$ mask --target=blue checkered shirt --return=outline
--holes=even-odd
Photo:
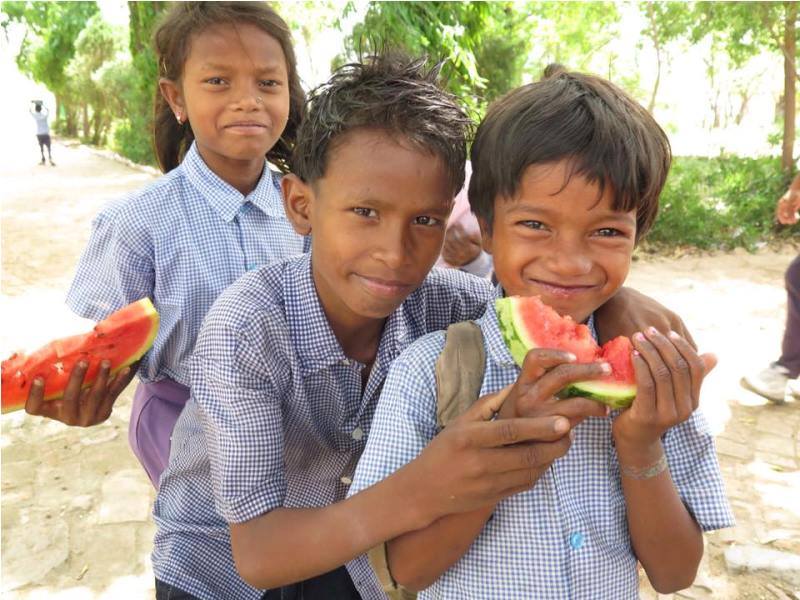
[[[554,599],[638,599],[637,561],[631,547],[626,518],[626,506],[620,482],[619,468],[611,436],[612,417],[587,419],[575,429],[575,438],[567,455],[555,461],[531,490],[499,502],[492,516],[465,555],[421,595],[419,599]],[[443,331],[420,338],[397,359],[390,370],[373,422],[371,434],[355,474],[351,495],[377,482],[415,458],[437,433],[434,365],[445,344]],[[733,519],[724,491],[712,437],[703,416],[697,410],[690,419],[667,432],[663,441],[673,481],[686,506],[704,531],[731,526]],[[501,337],[495,312],[490,308],[478,322],[485,338],[486,368],[481,394],[493,393],[516,380],[519,372]]]
[[[320,305],[311,274],[310,254],[249,273],[224,292],[211,309],[200,333],[192,362],[192,396],[174,428],[169,465],[161,480],[154,511],[157,529],[152,564],[157,578],[203,599],[256,599],[264,593],[244,583],[233,563],[228,524],[245,522],[279,507],[322,507],[343,499],[369,432],[375,407],[390,363],[416,338],[468,317],[481,315],[492,291],[488,282],[454,270],[434,269],[425,281],[387,320],[373,367],[363,394],[361,373],[364,366],[345,357]],[[384,599],[384,594],[365,558],[361,556],[347,565],[353,581],[365,599]]]
[[[220,293],[248,270],[303,252],[306,248],[306,240],[294,232],[284,212],[279,184],[280,175],[265,168],[256,188],[246,196],[221,179],[208,168],[193,144],[178,167],[143,189],[107,205],[93,222],[91,237],[78,265],[75,277],[67,297],[69,308],[83,317],[99,320],[127,304],[144,297],[150,297],[161,317],[160,329],[152,349],[144,356],[139,371],[142,380],[149,382],[169,378],[187,386],[189,382],[187,363],[205,314]]]

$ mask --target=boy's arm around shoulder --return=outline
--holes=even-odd
[[[681,318],[675,313],[665,307],[655,300],[629,287],[623,287],[595,312],[595,323],[600,343],[604,343],[618,336],[630,337],[637,332],[643,331],[648,327],[653,326],[662,333],[666,334],[672,329],[696,348],[696,344]]]

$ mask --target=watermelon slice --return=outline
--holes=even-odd
[[[616,409],[630,406],[636,394],[635,375],[631,359],[632,345],[628,338],[620,336],[608,342],[601,347],[595,342],[588,327],[583,324],[577,324],[568,316],[562,317],[552,308],[546,305],[537,297],[523,297],[515,296],[496,300],[496,309],[501,332],[508,348],[516,363],[521,366],[528,351],[534,348],[555,348],[573,353],[580,364],[603,360],[610,364],[613,373],[601,379],[574,383],[560,393],[562,397],[580,396],[595,399]]]
[[[140,359],[152,346],[159,328],[159,316],[149,298],[144,298],[121,309],[97,324],[91,332],[59,339],[48,344],[28,355],[16,353],[1,363],[2,413],[9,412],[24,407],[33,379],[40,376],[45,380],[45,400],[53,400],[63,396],[70,374],[75,364],[84,359],[89,364],[84,381],[84,387],[91,386],[98,374],[101,361],[110,360],[112,374]]]

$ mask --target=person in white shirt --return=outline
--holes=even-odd
[[[51,143],[50,132],[48,122],[49,112],[41,101],[33,101],[33,107],[30,112],[36,123],[37,133],[36,133],[41,155],[41,166],[46,164],[45,159],[44,148],[47,148],[48,159],[51,165],[56,166],[52,159],[51,148]]]

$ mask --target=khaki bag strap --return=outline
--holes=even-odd
[[[435,371],[437,390],[437,422],[440,428],[444,428],[455,418],[463,413],[478,399],[482,385],[485,368],[485,353],[483,335],[478,325],[473,321],[465,321],[451,325],[447,330],[444,347],[436,362]]]

